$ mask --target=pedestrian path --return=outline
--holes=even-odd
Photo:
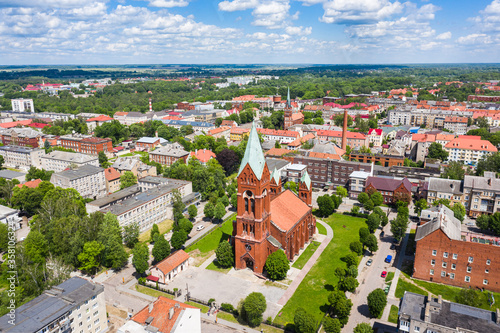
[[[215,316],[209,316],[205,313],[202,313],[201,316],[203,321],[214,323],[232,328],[241,332],[257,333],[261,333],[260,332],[256,330],[249,327],[243,326],[239,324],[235,323],[225,320],[219,318],[215,319]]]
[[[333,230],[328,224],[318,220],[315,222],[319,223],[325,227],[327,231],[327,235],[321,243],[321,244],[314,253],[308,261],[304,266],[300,272],[290,285],[282,297],[279,299],[278,304],[284,306],[292,296],[295,292],[298,287],[324,250],[329,243],[333,237]]]

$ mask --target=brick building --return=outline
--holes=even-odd
[[[12,128],[4,130],[0,133],[3,145],[21,146],[25,147],[38,148],[40,143],[40,140],[43,134],[37,131],[30,128]]]
[[[362,133],[352,132],[346,131],[346,144],[352,148],[361,147],[368,147],[369,145],[368,137]],[[318,140],[322,140],[335,142],[340,147],[342,143],[342,137],[343,131],[325,130],[316,131]]]
[[[468,232],[461,232],[461,222],[455,218],[453,212],[444,205],[440,205],[437,213],[426,210],[422,211],[421,218],[435,214],[431,220],[418,226],[415,237],[416,249],[413,277],[419,279],[466,288],[475,288],[491,290],[496,292],[500,292],[500,237],[496,237]]]
[[[109,138],[100,138],[92,137],[77,135],[70,135],[68,136],[62,136],[60,139],[60,144],[62,147],[74,150],[76,152],[95,155],[102,151],[107,154],[111,154],[113,151],[112,140]]]
[[[153,150],[157,147],[163,145],[167,143],[167,140],[164,139],[159,137],[143,137],[138,140],[137,139],[136,146],[137,148],[141,148],[147,150]]]
[[[297,105],[292,105],[290,97],[290,92],[288,87],[288,91],[286,105],[284,109],[284,129],[287,130],[293,125],[302,124],[304,120],[304,116],[300,110],[295,106]]]
[[[311,211],[312,191],[311,181],[307,173],[301,178],[298,196],[290,190],[282,191],[281,186],[276,186],[276,178],[280,184],[276,169],[271,174],[264,157],[256,129],[254,124],[251,131],[245,153],[238,174],[238,194],[237,216],[233,224],[232,240],[235,250],[235,269],[249,268],[260,275],[263,271],[265,262],[268,255],[282,248],[290,261],[294,258],[315,233],[316,221]]]
[[[393,203],[399,201],[406,201],[411,200],[411,189],[412,185],[407,178],[401,179],[395,179],[379,177],[375,177],[371,176],[366,178],[365,187],[365,192],[378,191],[384,198],[384,204]]]
[[[355,161],[365,163],[373,163],[378,164],[385,167],[402,166],[404,165],[404,156],[375,155],[362,153],[356,153],[354,152],[349,155],[349,161]]]

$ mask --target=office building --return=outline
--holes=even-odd
[[[65,189],[68,188],[72,188],[78,191],[83,198],[89,198],[96,199],[105,196],[107,192],[105,174],[103,168],[90,165],[84,165],[78,168],[66,170],[52,174],[50,182],[55,185]]]
[[[41,167],[46,170],[57,172],[61,172],[70,166],[70,165],[78,168],[84,165],[91,165],[99,168],[99,162],[98,157],[80,153],[76,153],[60,151],[57,150],[45,155],[41,157]]]

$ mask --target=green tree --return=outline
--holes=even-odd
[[[364,205],[365,210],[369,211],[373,210],[375,206],[372,200],[370,199],[366,201]]]
[[[424,210],[428,208],[428,206],[427,201],[423,198],[415,202],[414,212],[418,215],[416,216],[420,216],[420,215],[423,209]]]
[[[331,197],[333,205],[334,210],[338,209],[341,203],[342,203],[342,199],[341,197],[334,194],[332,194]]]
[[[355,292],[356,288],[358,287],[359,283],[356,278],[348,276],[349,277],[344,278],[340,283],[339,281],[339,288],[344,291]]]
[[[445,167],[441,175],[441,178],[453,179],[458,180],[463,180],[466,173],[466,172],[463,167],[465,166],[460,162],[455,161],[451,161],[448,165],[449,166]]]
[[[44,236],[44,235],[35,229],[30,231],[23,244],[26,254],[31,261],[35,263],[43,264],[48,254],[48,246],[47,241]]]
[[[296,309],[294,316],[294,329],[296,333],[316,333],[316,323],[313,316],[305,311],[302,307],[300,307]]]
[[[460,203],[455,203],[451,209],[454,213],[454,217],[458,219],[462,222],[464,220],[466,212],[465,207]]]
[[[476,221],[476,225],[479,229],[484,230],[489,230],[489,222],[490,218],[489,216],[485,214],[481,214],[477,219]]]
[[[231,245],[228,241],[223,241],[221,242],[220,242],[215,252],[216,254],[217,261],[218,265],[225,268],[232,267],[234,264],[234,253],[233,249]]]
[[[345,295],[342,291],[341,293],[343,297],[338,299],[336,303],[332,306],[332,314],[337,316],[341,324],[341,325],[345,325],[348,321],[352,307],[352,302],[350,299],[346,299]]]
[[[363,244],[359,241],[355,241],[350,243],[350,249],[351,251],[357,253],[355,254],[362,255],[363,253]]]
[[[375,206],[380,206],[384,201],[384,197],[377,191],[378,192],[374,192],[370,197],[370,198]]]
[[[108,159],[104,151],[100,151],[98,154],[98,158],[100,166],[103,168],[108,168],[110,164],[108,161]]]
[[[148,261],[149,259],[149,250],[147,245],[143,243],[137,243],[134,247],[132,253],[133,254],[132,263],[135,268],[137,273],[140,275],[144,274],[147,269],[148,269],[149,265]]]
[[[219,202],[219,203],[216,204],[214,212],[214,217],[219,220],[223,218],[225,214],[226,213],[225,208],[223,204]]]
[[[443,148],[441,144],[437,142],[432,142],[428,149],[428,155],[427,155],[429,158],[438,159],[442,161],[446,160],[448,157],[449,153],[445,150]]]
[[[363,205],[370,199],[367,193],[363,192],[358,195],[358,199],[359,203],[361,203]]]
[[[342,326],[338,318],[325,317],[324,321],[323,322],[323,327],[326,333],[340,333],[341,331]]]
[[[485,156],[478,162],[476,170],[476,174],[479,176],[483,175],[485,171],[491,171],[497,173],[500,168],[500,153],[498,152],[496,153],[490,154]]]
[[[53,173],[53,171],[47,171],[43,169],[37,169],[36,167],[32,166],[31,166],[27,173],[25,177],[26,181],[32,181],[30,180],[40,179],[43,181],[50,181],[51,176]]]
[[[489,123],[487,118],[485,117],[480,117],[476,118],[476,125],[481,128],[483,128],[487,130],[489,129]]]
[[[373,213],[377,214],[379,216],[380,220],[380,224],[384,227],[388,222],[388,218],[385,212],[379,207],[375,207],[373,211]]]
[[[0,223],[0,251],[2,252],[8,249],[8,239],[9,241],[8,233],[8,229],[7,224],[3,223]]]
[[[362,243],[364,243],[370,233],[368,229],[369,228],[363,227],[359,229],[359,235],[361,244]]]
[[[219,200],[220,200],[220,202],[225,206],[223,207],[228,207],[229,205],[229,199],[227,195],[222,196]]]
[[[160,235],[159,228],[157,224],[153,224],[153,225],[150,231],[150,237],[152,242],[155,242],[157,237]]]
[[[357,256],[352,253],[350,253],[343,257],[343,261],[346,262],[347,267],[353,266],[357,266],[358,265]]]
[[[204,215],[208,218],[212,219],[214,217],[215,211],[214,205],[210,202],[207,202],[204,208]]]
[[[193,228],[193,226],[192,222],[185,218],[182,218],[176,227],[174,227],[174,231],[180,230],[184,230],[189,236],[189,234]]]
[[[387,303],[387,297],[385,293],[382,289],[378,288],[377,288],[370,293],[367,298],[367,302],[370,313],[372,317],[376,318],[380,317]]]
[[[400,217],[399,214],[398,215],[395,219],[390,222],[391,226],[390,228],[391,232],[396,240],[399,241],[404,237],[408,224],[408,220],[403,217]]]
[[[336,193],[338,197],[344,198],[348,196],[348,193],[346,188],[341,186],[338,186],[336,189]]]
[[[317,203],[319,208],[318,211],[321,217],[327,217],[329,216],[333,213],[334,209],[334,205],[332,199],[329,195],[326,194],[317,198]]]
[[[139,230],[140,232],[139,226],[137,223],[133,223],[128,225],[123,228],[123,240],[127,247],[132,248],[134,248],[136,243],[139,241]]]
[[[196,206],[193,204],[188,207],[188,213],[190,218],[193,219],[198,215],[198,211]]]
[[[153,247],[152,252],[153,257],[156,262],[160,262],[161,261],[169,256],[171,251],[169,242],[165,238],[164,236],[159,236]]]
[[[234,192],[231,196],[231,205],[235,208],[237,208],[237,194],[235,193]]]
[[[104,249],[104,245],[99,242],[94,241],[84,243],[83,251],[78,256],[78,260],[80,263],[79,269],[86,272],[95,273],[96,269],[100,266],[100,256]]]
[[[120,176],[120,188],[123,189],[124,189],[133,185],[137,184],[137,177],[130,171],[125,171],[125,173],[124,174]]]
[[[176,224],[183,218],[184,218],[183,212],[185,208],[185,205],[182,200],[182,196],[179,190],[175,189],[173,192],[173,211],[174,223]]]
[[[104,262],[106,267],[110,267],[116,270],[121,268],[127,263],[128,259],[128,255],[118,237],[112,236],[107,240],[105,247],[105,251]]]
[[[378,249],[378,244],[376,236],[372,234],[370,234],[365,240],[365,242],[363,243],[371,253],[376,252]]]
[[[188,235],[185,230],[180,229],[182,230],[175,231],[172,236],[171,239],[171,244],[173,248],[177,249],[181,249],[185,242],[186,242]]]
[[[376,229],[380,226],[380,217],[376,213],[372,212],[368,217],[366,220],[366,223],[370,232],[373,233],[374,233]]]
[[[373,333],[373,329],[372,328],[369,324],[365,323],[360,323],[354,328],[353,333]]]
[[[245,318],[250,327],[254,327],[259,325],[262,321],[262,315],[265,311],[267,307],[266,299],[262,293],[252,292],[245,299],[243,305],[243,311],[245,315]]]
[[[269,278],[273,280],[281,280],[285,278],[290,267],[289,261],[286,255],[283,250],[277,250],[268,256],[265,263],[265,267],[264,267],[267,272]]]

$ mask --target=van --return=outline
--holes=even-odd
[[[385,257],[385,262],[387,263],[391,263],[392,259],[392,256],[391,255],[387,255],[386,259]]]

